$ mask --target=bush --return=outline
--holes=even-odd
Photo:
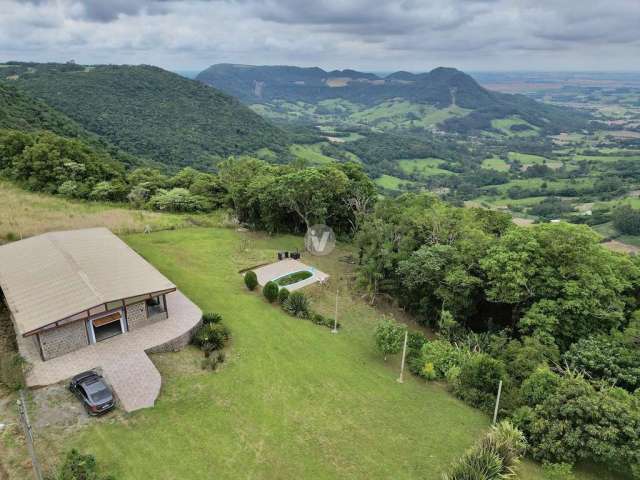
[[[187,190],[183,188],[175,188],[169,191],[161,189],[149,200],[148,205],[152,209],[161,211],[182,212],[200,212],[210,210],[211,207],[204,197],[192,194]]]
[[[202,317],[202,321],[203,325],[206,324],[217,324],[222,322],[222,316],[219,314],[211,312],[206,312],[208,313],[204,313]]]
[[[443,476],[444,480],[500,480],[515,476],[515,468],[526,449],[526,442],[522,432],[508,422],[502,422],[492,427],[491,431],[474,447],[465,453],[461,459],[454,464],[449,473]]]
[[[283,305],[285,301],[286,301],[290,294],[289,290],[285,288],[280,288],[280,289],[278,293],[278,301],[280,305]]]
[[[423,368],[426,363],[431,363],[434,368],[434,372],[437,378],[443,378],[448,370],[454,366],[460,366],[468,360],[470,353],[464,349],[459,348],[444,340],[426,341],[420,350],[420,358]]]
[[[377,348],[383,354],[385,362],[388,356],[386,355],[399,353],[402,347],[406,326],[398,323],[391,319],[383,319],[376,327],[374,334]]]
[[[433,363],[429,362],[427,362],[424,366],[422,371],[422,375],[425,379],[429,381],[435,380],[439,377],[438,376],[434,367]]]
[[[303,292],[295,291],[289,295],[283,304],[283,309],[288,313],[299,318],[309,318],[310,314],[310,303],[308,299]]]
[[[249,271],[245,273],[244,278],[244,282],[247,288],[251,291],[255,290],[258,284],[257,277],[256,273],[253,271]]]
[[[201,364],[201,368],[204,370],[210,370],[215,371],[216,368],[218,364],[218,356],[214,355],[207,355],[202,359]]]
[[[462,366],[454,391],[459,398],[472,405],[487,411],[492,411],[495,403],[495,398],[500,380],[504,381],[508,379],[505,365],[500,361],[493,358],[485,354],[476,354]]]
[[[540,367],[526,379],[525,379],[520,388],[520,396],[523,403],[531,407],[543,402],[547,398],[554,393],[560,381],[560,377],[547,367]]]
[[[230,338],[230,333],[227,327],[220,323],[209,323],[201,325],[194,336],[193,343],[198,346],[204,351],[210,351],[222,349]]]
[[[272,303],[278,298],[279,288],[277,284],[272,281],[270,281],[265,284],[262,291],[265,298],[271,303]]]
[[[543,467],[544,475],[545,480],[575,480],[575,476],[573,473],[573,469],[572,465],[564,463],[545,463]]]
[[[24,369],[26,362],[18,353],[0,353],[0,384],[3,384],[11,390],[19,390],[25,386],[25,380]]]
[[[98,474],[97,469],[97,463],[94,456],[89,454],[85,455],[79,453],[76,449],[72,449],[67,454],[63,463],[58,469],[52,480],[112,480],[115,478],[110,475],[106,476]]]

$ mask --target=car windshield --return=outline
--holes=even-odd
[[[95,402],[99,402],[110,398],[111,397],[111,393],[105,388],[95,391],[89,393],[91,400]]]
[[[96,381],[87,385],[86,386],[86,391],[90,398],[93,402],[98,402],[106,400],[111,397],[111,393],[109,389],[100,381]]]

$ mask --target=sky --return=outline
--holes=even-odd
[[[380,72],[400,70],[427,71],[438,66],[450,66],[469,71],[640,71],[640,0],[244,0],[0,0],[0,60],[49,61],[65,62],[72,59],[79,63],[150,64],[173,70],[201,70],[214,63],[229,63],[319,66],[327,69],[348,68]]]

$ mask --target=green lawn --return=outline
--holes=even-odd
[[[330,163],[336,160],[321,153],[319,144],[305,145],[293,144],[290,148],[290,152],[299,159],[304,160],[312,164],[319,165]]]
[[[393,176],[384,174],[374,180],[377,185],[383,188],[390,190],[400,190],[402,185],[408,185],[414,183],[410,181],[406,180]]]
[[[402,171],[408,174],[417,173],[422,176],[425,177],[436,175],[454,175],[454,173],[438,167],[444,162],[438,158],[421,158],[419,159],[404,159],[398,161],[398,165]]]
[[[441,384],[428,384],[408,375],[404,384],[397,384],[397,358],[385,363],[373,347],[372,330],[381,314],[347,291],[351,267],[337,259],[349,252],[340,246],[331,256],[303,259],[332,276],[329,286],[310,288],[316,310],[326,314],[332,313],[336,281],[340,277],[341,333],[334,335],[326,328],[284,315],[278,307],[267,304],[260,294],[246,291],[237,270],[273,258],[275,250],[302,248],[302,238],[289,236],[270,237],[228,229],[216,228],[179,230],[126,236],[125,240],[158,268],[204,310],[221,313],[234,334],[228,361],[222,371],[215,373],[198,369],[200,353],[191,347],[183,351],[152,356],[163,376],[162,392],[154,408],[93,421],[71,434],[64,428],[56,434],[39,431],[39,446],[53,454],[63,448],[76,447],[95,454],[99,463],[121,480],[148,478],[156,480],[228,478],[276,479],[302,478],[317,479],[434,479],[488,428],[489,418],[452,397]],[[520,479],[543,480],[540,468],[531,462],[522,464]],[[605,476],[578,475],[583,480],[610,478]]]
[[[506,172],[510,170],[510,165],[508,164],[502,159],[498,157],[493,157],[485,160],[481,163],[483,168],[492,169],[502,172]]]
[[[491,123],[492,127],[501,131],[508,136],[518,136],[522,137],[535,136],[539,134],[539,128],[532,125],[518,117],[511,116],[506,118],[492,120]],[[510,130],[513,125],[526,125],[531,128],[527,130],[517,131]]]

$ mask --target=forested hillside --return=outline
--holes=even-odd
[[[417,74],[398,72],[383,78],[373,74],[347,70],[327,72],[319,68],[303,68],[287,66],[259,66],[221,64],[211,66],[196,77],[200,81],[233,95],[250,104],[274,104],[276,112],[293,108],[277,102],[297,103],[302,102],[322,107],[318,114],[331,113],[338,114],[347,111],[361,112],[383,104],[387,109],[397,107],[400,100],[413,105],[427,105],[436,110],[446,110],[445,114],[436,117],[434,123],[444,130],[462,133],[493,129],[491,121],[515,116],[533,130],[537,128],[549,133],[586,128],[589,117],[574,110],[543,104],[522,95],[510,95],[490,91],[482,87],[470,76],[454,68],[439,67],[427,73]],[[413,123],[406,124],[407,129],[419,123],[421,115],[409,108]],[[357,124],[358,115],[354,115],[348,120]],[[347,102],[336,109],[335,101]],[[384,114],[377,112],[378,117]]]
[[[155,67],[147,66],[83,66],[72,64],[29,64],[15,63],[6,65],[1,71],[3,80],[17,86],[73,119],[83,127],[132,154],[161,163],[174,170],[184,166],[210,168],[214,162],[231,155],[250,153],[264,147],[274,150],[282,149],[287,143],[286,134],[229,96],[199,83]]]

